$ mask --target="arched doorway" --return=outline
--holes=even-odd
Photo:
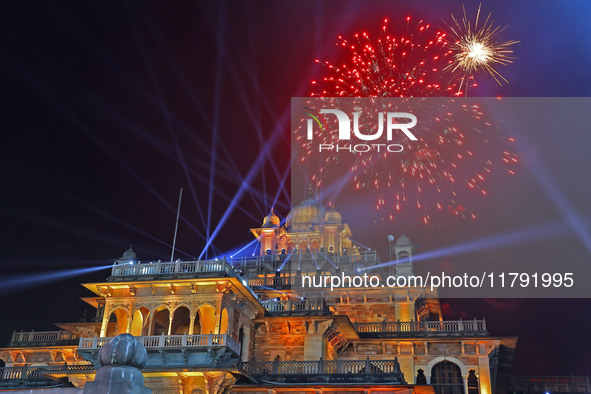
[[[436,394],[464,394],[464,384],[461,370],[459,366],[449,361],[443,361],[436,364],[432,369],[430,382],[434,387]]]

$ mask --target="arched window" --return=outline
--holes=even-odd
[[[434,366],[432,369],[431,378],[431,385],[433,385],[436,393],[439,394],[464,394],[464,384],[461,371],[458,365],[448,361],[442,361]]]

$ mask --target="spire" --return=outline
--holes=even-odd
[[[307,199],[312,199],[314,197],[314,193],[313,186],[310,182],[308,185],[307,192]]]

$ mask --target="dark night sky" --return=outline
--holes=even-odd
[[[78,283],[105,279],[107,270],[56,281],[34,274],[106,265],[132,243],[141,259],[169,259],[178,190],[184,186],[183,219],[179,228],[178,257],[198,256],[203,248],[206,230],[211,151],[218,153],[210,228],[215,227],[261,151],[266,165],[255,173],[252,183],[254,198],[247,192],[213,243],[224,252],[252,240],[247,228],[255,226],[269,208],[279,184],[270,161],[281,175],[289,163],[289,98],[308,94],[311,80],[319,78],[323,71],[313,59],[339,59],[336,37],[364,30],[375,31],[386,16],[394,21],[408,15],[441,24],[441,18],[461,11],[462,1],[332,1],[112,2],[108,1],[62,2],[29,1],[2,3],[0,14],[0,64],[3,80],[0,89],[3,97],[0,205],[1,228],[0,259],[0,344],[8,343],[12,330],[52,330],[52,323],[80,320],[85,305],[75,298],[88,295]],[[499,25],[509,25],[506,34],[521,42],[515,46],[517,61],[502,71],[511,84],[500,86],[483,78],[475,94],[479,96],[536,97],[587,97],[591,94],[590,3],[583,1],[502,1],[482,3]],[[591,366],[589,359],[590,300],[506,299],[502,300],[445,300],[446,319],[486,317],[492,335],[519,335],[516,373],[587,374]],[[437,229],[422,236],[416,229],[412,237],[426,249],[437,244]],[[549,157],[569,163],[585,155],[586,144],[577,144],[571,157]],[[276,205],[284,215],[290,202],[283,196]],[[586,170],[580,167],[571,180],[586,176]],[[274,146],[266,144],[275,133],[281,133]],[[465,1],[468,10],[475,10],[479,2]],[[564,175],[570,167],[556,167],[557,174]],[[544,136],[545,147],[552,145],[552,138]],[[14,280],[28,274],[28,280]]]

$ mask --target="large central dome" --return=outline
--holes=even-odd
[[[325,210],[315,197],[311,185],[309,185],[306,199],[292,209],[288,215],[286,221],[287,226],[290,231],[308,231],[315,225],[322,224],[325,216]]]

